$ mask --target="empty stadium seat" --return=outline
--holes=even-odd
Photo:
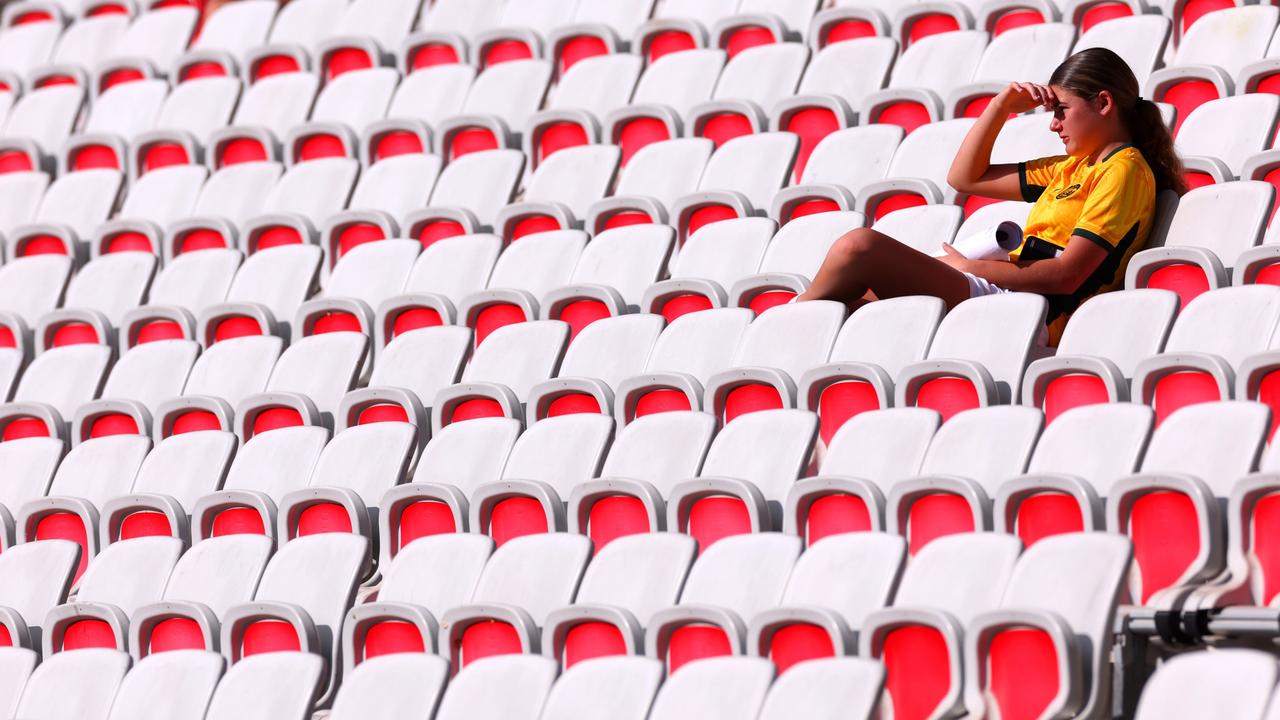
[[[227,126],[231,121],[242,92],[242,82],[234,77],[201,78],[206,82],[184,83],[174,88],[165,100],[154,122],[154,129],[137,134],[131,143],[128,166],[132,177],[136,177],[152,170],[170,165],[201,164],[205,161],[205,150],[213,133]],[[237,7],[248,6],[252,3],[236,3]]]
[[[399,293],[422,248],[421,244],[411,239],[381,241],[358,246],[343,256],[331,273],[322,293],[299,306],[292,327],[294,341],[312,335],[343,331],[360,332],[370,337],[374,334],[374,310],[390,297]],[[361,377],[367,378],[370,369],[367,363]]]
[[[341,77],[331,78],[318,95],[307,122],[293,126],[282,140],[284,159],[290,164],[327,157],[356,157],[358,153],[358,138],[370,123],[383,119],[399,81],[399,72],[390,68],[372,67],[345,72]]]
[[[892,158],[905,133],[899,126],[879,124],[836,131],[822,138],[809,156],[802,173],[798,158],[796,172],[799,178],[797,183],[776,193],[770,208],[770,216],[785,224],[797,218],[817,213],[854,210],[856,199],[865,186],[884,179]],[[801,132],[802,144],[806,137]]]
[[[1277,296],[1269,286],[1246,286],[1221,289],[1203,294],[1181,311],[1170,332],[1162,353],[1144,358],[1135,368],[1131,386],[1131,399],[1153,406],[1159,424],[1179,409],[1190,404],[1233,399],[1237,372],[1242,378],[1256,375],[1255,382],[1260,381],[1270,368],[1265,362],[1253,367],[1247,365],[1253,355],[1265,360],[1263,352],[1270,348],[1277,319]]]
[[[238,248],[240,225],[263,211],[267,198],[283,172],[282,165],[272,162],[252,162],[231,166],[213,173],[203,187],[191,217],[173,222],[166,229],[162,257],[168,262],[183,254],[200,250]]]
[[[690,412],[666,412],[636,419],[619,433],[599,474],[599,479],[579,483],[573,488],[568,501],[567,518],[569,531],[589,535],[598,549],[618,538],[635,533],[653,532],[666,527],[666,499],[675,484],[700,473],[716,426],[714,417],[704,413]]]
[[[515,323],[532,321],[541,316],[541,301],[551,292],[572,282],[576,267],[588,248],[588,236],[578,229],[536,233],[508,246],[498,258],[489,277],[487,289],[465,296],[457,306],[457,322],[476,329],[476,346],[483,344],[492,332]],[[606,269],[626,273],[627,267],[615,267],[611,264]],[[599,259],[587,266],[592,269],[600,263]],[[624,233],[635,228],[623,228],[616,232]],[[650,269],[649,278],[657,274],[656,269]],[[666,242],[670,245],[670,230]],[[651,279],[641,279],[646,285]]]
[[[386,111],[386,118],[368,124],[361,138],[360,157],[365,165],[372,165],[383,159],[403,154],[429,153],[434,149],[434,129],[448,118],[461,114],[468,94],[478,71],[469,65],[448,64],[437,67],[414,70],[402,80]]]
[[[1130,398],[1130,384],[1141,359],[1158,354],[1163,349],[1178,308],[1179,300],[1173,292],[1151,288],[1107,293],[1090,298],[1072,315],[1059,341],[1056,356],[1037,359],[1028,365],[1022,384],[1021,403],[1042,408],[1050,425],[1061,414],[1073,408],[1103,402],[1124,402]]]
[[[628,657],[611,657],[566,669],[562,678],[557,681],[546,701],[541,717],[547,720],[568,720],[581,710],[600,717],[633,718],[638,719],[646,716],[662,679],[662,664],[648,658]]]
[[[1133,403],[1109,403],[1078,407],[1061,414],[1059,423],[1048,426],[1039,440],[1024,475],[1002,482],[993,496],[993,520],[996,531],[1016,533],[1028,547],[1048,537],[1070,532],[1101,530],[1104,526],[1103,507],[1112,486],[1116,481],[1138,470],[1146,450],[1154,422],[1154,414],[1149,407]]]
[[[212,169],[248,162],[278,160],[281,156],[281,144],[290,129],[307,119],[319,88],[319,80],[315,75],[304,72],[289,72],[260,80],[251,86],[242,96],[230,125],[213,131],[206,142],[205,161]],[[294,6],[302,7],[304,2]]]
[[[606,145],[587,145],[565,149],[541,163],[525,185],[521,201],[507,206],[498,212],[494,222],[494,231],[508,243],[530,234],[561,229],[575,229],[581,227],[591,205],[607,195],[617,173],[620,152],[617,147]]]
[[[901,538],[879,533],[855,533],[827,539],[808,548],[793,568],[778,606],[759,613],[749,621],[746,648],[748,653],[771,659],[782,675],[813,660],[854,654],[854,637],[866,615],[889,604],[906,559],[906,544]]]
[[[1275,95],[1253,93],[1248,95],[1209,100],[1198,107],[1186,117],[1177,137],[1176,146],[1186,169],[1184,176],[1191,188],[1214,183],[1226,182],[1242,176],[1244,165],[1248,158],[1270,146],[1276,130],[1280,99]]]
[[[730,58],[719,78],[711,98],[690,108],[687,113],[685,135],[711,138],[718,148],[729,140],[768,129],[770,111],[778,101],[795,93],[810,57],[809,47],[799,43],[771,43],[744,50]]]
[[[245,658],[231,665],[214,694],[205,717],[210,720],[306,720],[312,713],[325,679],[324,659],[308,652],[284,652],[264,653]]]
[[[490,234],[457,236],[441,239],[425,247],[415,263],[403,288],[404,294],[389,298],[376,310],[375,347],[378,352],[399,335],[416,329],[454,324],[457,318],[456,307],[465,297],[485,289],[503,245],[500,238]]]
[[[537,720],[557,675],[557,665],[552,661],[541,657],[513,656],[509,657],[496,657],[459,670],[445,694],[436,715],[436,720],[465,720],[476,717],[507,718],[511,720]]]
[[[79,581],[74,602],[53,608],[46,617],[43,638],[43,655],[47,658],[61,652],[97,648],[127,651],[129,616],[141,605],[158,600],[173,568],[183,551],[183,541],[170,537],[148,537],[111,545],[98,554]]]
[[[473,663],[498,655],[519,654],[536,654],[540,647],[540,631],[552,610],[572,602],[587,564],[591,543],[585,537],[564,533],[542,533],[514,539],[493,553],[477,582],[471,603],[452,608],[440,619],[440,653],[449,659],[451,666],[461,671],[470,668]],[[447,698],[441,712],[446,710],[449,702]]]
[[[323,250],[312,244],[291,244],[259,250],[247,259],[237,270],[222,302],[206,306],[197,318],[195,338],[206,347],[240,337],[262,335],[276,335],[285,339],[292,336],[292,325],[300,307],[308,297],[318,278],[322,262]]]
[[[409,212],[401,226],[403,236],[418,238],[426,247],[444,238],[490,231],[500,209],[514,200],[525,165],[525,156],[521,152],[513,150],[477,151],[449,163],[439,177],[427,208]]]
[[[583,577],[573,604],[553,610],[548,614],[542,634],[542,653],[562,663],[566,669],[588,660],[618,655],[640,655],[643,651],[644,629],[655,612],[676,603],[696,553],[696,542],[690,538],[672,533],[642,533],[618,539],[595,555]]]
[[[913,555],[940,537],[956,533],[977,532],[989,528],[991,500],[1000,482],[1025,472],[1043,425],[1043,415],[1037,410],[1018,406],[975,409],[957,414],[936,433],[922,461],[919,476],[894,482],[885,493],[885,518],[888,531],[906,536]]]
[[[393,720],[415,712],[434,713],[441,699],[448,676],[448,663],[436,656],[399,654],[393,656],[376,658],[346,675],[343,684],[335,698],[330,716],[336,720]]]
[[[788,492],[784,508],[783,525],[786,532],[797,534],[811,544],[829,536],[850,532],[879,531],[885,529],[884,500],[894,482],[919,475],[927,451],[940,423],[940,417],[935,411],[918,408],[895,408],[886,410],[864,412],[846,422],[828,443],[816,476],[797,481]]]
[[[633,224],[666,223],[672,206],[677,199],[696,191],[705,166],[714,149],[714,143],[704,138],[685,138],[658,141],[641,148],[621,172],[612,195],[592,203],[585,218],[584,229],[594,235],[606,230]]]
[[[531,116],[523,134],[525,151],[534,168],[551,155],[566,148],[601,142],[601,121],[610,111],[628,105],[644,65],[637,56],[623,53],[598,57],[588,57],[573,61],[576,69],[565,70],[545,109]],[[597,32],[606,37],[610,34],[603,25],[585,25],[576,29],[566,28],[564,32]],[[596,35],[565,36],[562,42],[566,45],[598,39]],[[585,3],[580,5],[581,10],[596,8],[600,4]],[[652,0],[640,0],[641,5]]]
[[[282,651],[298,651],[315,655],[321,669],[328,665],[328,671],[319,673],[319,702],[325,703],[337,689],[340,646],[337,638],[343,617],[353,601],[362,563],[368,552],[368,540],[355,534],[332,533],[296,539],[283,545],[267,566],[252,602],[234,605],[227,610],[222,622],[220,647],[233,669],[246,659],[258,655],[273,656]],[[218,707],[216,695],[210,713]]]
[[[1140,720],[1150,720],[1154,718],[1190,718],[1199,713],[1229,713],[1237,717],[1261,718],[1274,716],[1276,703],[1269,700],[1276,677],[1275,659],[1266,653],[1245,649],[1229,649],[1222,652],[1195,652],[1171,659],[1154,674],[1143,691],[1135,716]],[[1196,683],[1196,692],[1187,692],[1189,682]]]
[[[366,243],[384,239],[402,237],[399,231],[399,222],[411,210],[426,205],[440,171],[440,162],[437,156],[416,154],[389,159],[363,171],[348,204],[348,209],[328,216],[320,230],[320,244],[326,253],[325,271],[331,271],[341,257],[351,250]]]
[[[696,104],[710,100],[727,58],[723,51],[710,49],[674,53],[668,58],[655,60],[641,77],[632,96],[630,105],[614,110],[606,115],[601,135],[602,140],[622,147],[622,164],[628,164],[638,151],[650,144],[680,137],[683,133],[685,116]]]
[[[217,653],[188,651],[147,658],[131,669],[120,685],[112,704],[110,718],[150,717],[191,717],[202,714],[206,710],[225,667],[225,660]]]
[[[986,32],[964,31],[943,33],[919,40],[906,48],[895,64],[886,89],[866,95],[863,114],[859,120],[863,124],[881,123],[899,125],[910,135],[923,125],[941,120],[946,116],[946,98],[954,91],[971,81],[981,62],[987,43]]]
[[[61,715],[89,720],[107,720],[112,703],[130,665],[130,659],[127,653],[105,649],[88,649],[80,652],[61,653],[44,661],[29,677],[15,711],[15,717],[55,717]]]
[[[782,505],[793,483],[805,472],[816,440],[818,419],[811,413],[795,410],[763,410],[744,415],[725,425],[713,443],[697,479],[690,479],[673,486],[667,499],[667,528],[671,531],[686,532],[698,539],[702,550],[726,537],[743,533],[766,532],[782,528]]]
[[[519,60],[489,67],[478,75],[471,87],[461,113],[443,121],[436,129],[435,142],[440,155],[448,161],[486,150],[521,147],[522,134],[529,120],[543,104],[551,78],[552,69],[550,63],[540,60]]]
[[[201,540],[184,553],[170,573],[162,595],[157,602],[139,606],[133,611],[129,625],[129,650],[138,661],[154,655],[187,650],[217,651],[220,634],[220,621],[231,606],[251,601],[273,550],[272,539],[259,535],[242,534]]]
[[[26,648],[38,652],[43,644],[43,633],[46,616],[51,609],[65,602],[74,580],[81,551],[77,543],[55,539],[5,548],[0,564],[0,568],[11,581],[4,583],[0,591],[0,629],[4,646]]]
[[[704,550],[691,569],[677,604],[660,610],[651,617],[645,636],[645,655],[663,662],[671,677],[679,677],[682,669],[706,666],[697,661],[718,656],[747,654],[745,643],[745,622],[759,612],[777,605],[785,591],[786,580],[799,558],[801,548],[799,538],[773,533],[762,533],[728,538]]]
[[[886,703],[890,704],[896,717],[927,717],[935,713],[974,711],[965,701],[964,648],[968,641],[963,630],[983,613],[998,608],[1021,551],[1021,543],[1014,537],[988,533],[963,533],[934,541],[907,565],[891,606],[867,615],[859,635],[859,656],[883,662],[886,673]],[[956,577],[966,578],[962,583],[954,581]]]
[[[248,2],[239,2],[221,7],[214,14],[205,16],[197,36],[192,42],[188,51],[175,61],[172,76],[176,83],[211,77],[238,76],[249,49],[266,42],[279,7],[270,1],[252,0]]]

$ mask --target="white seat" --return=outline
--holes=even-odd
[[[679,720],[683,718],[696,717],[712,720],[728,720],[741,717],[750,717],[759,713],[775,673],[773,666],[767,661],[757,658],[735,658],[714,658],[690,664],[682,673],[672,675],[657,694],[650,716],[651,720]]]
[[[1231,649],[1218,652],[1196,652],[1173,658],[1161,666],[1144,687],[1135,716],[1141,720],[1160,718],[1184,720],[1209,714],[1226,713],[1239,718],[1261,718],[1273,716],[1275,711],[1267,712],[1268,698],[1275,684],[1277,673],[1275,659],[1263,652],[1241,649]],[[1196,690],[1188,692],[1193,683]]]
[[[324,659],[310,653],[300,652],[274,652],[246,658],[230,666],[214,694],[206,715],[206,720],[307,720],[313,711],[316,697],[323,682]]]
[[[183,717],[198,717],[206,711],[225,666],[225,660],[217,653],[201,651],[177,651],[148,657],[139,662],[125,677],[115,697],[109,718],[115,719],[160,720]]]
[[[131,658],[125,653],[113,650],[93,648],[71,653],[62,653],[47,659],[30,676],[17,707],[15,717],[73,717],[88,720],[107,720],[112,702],[129,668]]]
[[[437,720],[537,720],[556,677],[557,667],[553,661],[540,657],[516,656],[502,656],[482,659],[458,671],[446,692],[436,715]]]
[[[432,715],[438,706],[448,678],[448,664],[443,659],[435,656],[402,653],[387,656],[377,657],[363,663],[344,678],[343,685],[335,698],[330,717],[336,720],[395,720],[410,716],[414,713]]]

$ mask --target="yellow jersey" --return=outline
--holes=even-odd
[[[1094,295],[1122,287],[1128,262],[1133,254],[1145,246],[1153,224],[1156,194],[1154,175],[1139,150],[1131,145],[1124,145],[1091,165],[1086,157],[1058,156],[1041,158],[1018,164],[1022,199],[1034,204],[1025,223],[1023,244],[1009,255],[1016,262],[1029,247],[1054,249],[1054,253],[1026,252],[1028,260],[1048,257],[1067,247],[1073,236],[1095,243],[1108,252],[1107,257],[1073,294],[1067,295],[1045,295],[1049,305],[1048,321],[1052,342],[1056,344],[1068,317],[1083,302]]]

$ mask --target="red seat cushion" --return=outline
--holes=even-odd
[[[597,321],[611,317],[610,309],[602,302],[595,300],[584,299],[574,301],[567,304],[560,310],[559,319],[569,324],[571,331],[570,340],[576,339],[577,335],[587,326]]]
[[[688,521],[688,534],[697,540],[700,554],[717,541],[726,537],[751,533],[753,530],[746,506],[740,499],[724,496],[712,496],[697,500],[690,509]]]
[[[75,151],[71,161],[73,170],[103,169],[120,169],[120,163],[114,150],[108,146],[102,145],[88,145],[80,148]]]
[[[807,515],[806,527],[808,544],[812,545],[826,537],[848,533],[870,531],[872,527],[870,512],[866,504],[861,498],[847,494],[839,493],[820,497],[810,504]]]
[[[689,217],[687,229],[687,235],[692,236],[698,229],[713,223],[737,218],[739,214],[732,208],[724,205],[710,204],[697,208]]]
[[[619,495],[600,499],[592,504],[588,519],[588,533],[597,551],[612,541],[620,537],[635,534],[648,533],[654,529],[650,527],[649,518],[644,503],[637,498]]]
[[[823,389],[819,397],[818,409],[820,424],[820,436],[824,443],[830,444],[836,433],[849,419],[864,412],[880,409],[880,400],[873,385],[860,380],[847,380],[834,383]]]
[[[217,537],[228,535],[244,534],[265,535],[265,528],[261,514],[254,509],[241,507],[224,509],[215,516],[212,526],[212,536]]]
[[[935,539],[949,535],[975,531],[973,512],[967,500],[961,496],[949,493],[932,493],[919,498],[911,506],[909,511],[908,528],[909,550],[913,556]]]
[[[892,212],[907,208],[927,205],[927,200],[920,195],[904,192],[887,196],[876,203],[873,213],[877,221]]]
[[[273,55],[259,60],[253,69],[253,81],[279,74],[298,72],[302,69],[294,58],[284,55]]]
[[[132,252],[143,252],[150,253],[154,252],[149,239],[146,235],[136,232],[121,232],[110,237],[107,242],[105,253]]]
[[[147,75],[136,69],[129,68],[112,71],[106,74],[101,81],[102,87],[102,92],[118,85],[145,80]]]
[[[363,647],[365,660],[385,655],[404,653],[425,653],[425,644],[420,631],[411,623],[400,621],[384,621],[373,625],[365,634]]]
[[[474,127],[464,129],[455,134],[452,138],[448,148],[450,158],[455,160],[468,154],[500,148],[498,140],[489,129]]]
[[[65,628],[63,638],[62,649],[66,651],[84,649],[118,649],[116,637],[110,625],[105,621],[94,619],[84,619],[73,622]]]
[[[654,61],[665,55],[675,52],[694,49],[698,47],[696,40],[687,33],[679,31],[666,31],[654,35],[650,40],[648,48],[649,62]]]
[[[55,348],[83,344],[97,344],[99,340],[96,330],[89,324],[77,322],[69,322],[57,327],[53,335],[51,346]]]
[[[39,235],[22,240],[17,255],[21,257],[50,254],[55,255],[67,255],[67,248],[62,239],[51,235]]]
[[[1213,83],[1205,80],[1186,80],[1177,83],[1166,90],[1160,99],[1175,106],[1177,110],[1174,129],[1175,136],[1188,115],[1202,104],[1219,98],[1219,93]]]
[[[301,651],[301,646],[296,631],[290,623],[272,620],[261,620],[251,624],[245,628],[241,641],[241,657],[247,657],[263,653],[276,652]]]
[[[720,628],[710,625],[694,623],[682,626],[672,632],[668,643],[667,654],[669,672],[674,672],[687,663],[701,659],[731,655],[732,649],[728,638]]]
[[[731,59],[741,52],[751,48],[775,43],[777,41],[772,32],[768,28],[757,26],[746,26],[732,32],[726,44],[727,56]]]
[[[911,44],[926,37],[937,34],[961,30],[959,23],[955,18],[949,15],[938,13],[929,13],[914,20],[909,27],[909,39]]]
[[[295,228],[284,226],[271,226],[262,230],[257,236],[252,251],[256,252],[261,250],[288,245],[305,244],[303,238]]]
[[[402,510],[399,521],[399,533],[400,547],[403,548],[416,539],[433,535],[457,532],[457,526],[451,509],[445,503],[425,500],[412,503]]]
[[[329,312],[317,318],[311,329],[311,335],[317,335],[338,332],[364,332],[358,318],[353,314],[342,312]]]
[[[474,398],[463,401],[455,407],[450,422],[459,422],[476,419],[504,416],[501,405],[497,401],[487,398]]]
[[[388,403],[383,403],[367,407],[359,413],[356,424],[361,425],[386,422],[409,422],[408,415],[404,408],[399,405]]]
[[[821,140],[840,129],[840,120],[832,111],[824,107],[810,107],[799,110],[789,117],[784,130],[797,134],[801,140],[793,174],[795,181],[799,182],[811,154]]]
[[[120,539],[125,540],[140,537],[150,537],[157,536],[164,537],[173,535],[173,531],[166,516],[160,512],[141,511],[132,513],[123,520],[120,530]]]
[[[231,316],[217,322],[214,332],[214,343],[235,338],[258,336],[264,334],[262,329],[257,320],[244,316]]]
[[[771,386],[759,384],[749,384],[737,387],[729,391],[724,402],[724,417],[726,423],[732,422],[736,418],[748,413],[776,409],[781,409],[785,406],[777,389]]]
[[[691,405],[687,395],[680,391],[669,389],[655,389],[644,394],[638,399],[635,410],[635,416],[640,417],[655,413],[691,410]]]
[[[304,424],[301,416],[297,410],[287,407],[271,407],[260,411],[254,416],[252,424],[253,435],[283,428],[300,426]]]
[[[538,233],[556,231],[562,229],[560,223],[552,216],[538,214],[524,217],[517,221],[512,232],[512,240]]]
[[[300,537],[319,534],[338,533],[349,533],[353,532],[350,516],[343,506],[332,503],[319,503],[306,507],[298,516],[296,536]]]
[[[612,229],[629,226],[640,225],[654,224],[653,220],[648,214],[641,212],[625,211],[612,214],[608,216],[604,223],[605,229]]]
[[[1236,7],[1234,0],[1188,0],[1182,9],[1182,27],[1184,32],[1204,15],[1214,11]]]
[[[732,139],[753,134],[753,130],[750,120],[746,116],[736,113],[720,113],[707,119],[699,135],[713,141],[717,149]]]
[[[422,140],[417,134],[405,131],[391,131],[376,137],[374,153],[375,161],[406,154],[421,154],[425,152]]]
[[[624,166],[637,151],[650,144],[671,139],[671,133],[665,123],[655,118],[643,117],[628,121],[622,127],[619,133],[619,144],[622,150],[621,162]]]
[[[503,327],[527,321],[524,310],[514,305],[502,303],[485,307],[476,316],[475,325],[476,345],[480,344],[493,332]]]
[[[175,617],[163,620],[155,625],[151,631],[149,646],[150,653],[155,653],[179,650],[202,650],[207,649],[207,645],[199,625],[195,621],[185,618]]]
[[[423,245],[424,249],[441,240],[451,237],[457,237],[467,234],[465,228],[459,223],[447,220],[433,220],[423,225],[418,232],[418,238]]]
[[[1003,720],[1035,720],[1043,716],[1044,712],[1059,692],[1059,671],[1055,646],[1051,637],[1042,630],[1027,628],[1003,630],[992,639],[988,653],[990,672],[989,689],[999,709],[999,717]]]
[[[906,626],[891,631],[884,639],[881,657],[886,673],[885,687],[888,701],[892,703],[894,720],[925,720],[931,717],[948,692],[952,681],[947,646],[942,633],[932,627],[918,626]]]
[[[468,626],[463,632],[461,641],[460,664],[464,667],[472,662],[488,657],[511,654],[520,654],[522,649],[518,633],[512,626],[504,622],[490,620],[481,622]]]
[[[528,535],[545,533],[550,531],[542,504],[536,499],[524,497],[513,497],[498,502],[493,508],[490,518],[489,533],[498,548],[513,538]]]
[[[592,57],[609,54],[609,49],[604,40],[598,37],[588,35],[572,37],[563,45],[560,56],[561,64],[561,72],[566,71],[580,61]]]
[[[1084,13],[1080,23],[1081,31],[1085,33],[1100,22],[1132,16],[1132,9],[1125,2],[1109,2],[1093,6]]]
[[[1280,425],[1280,372],[1268,372],[1260,381],[1256,400],[1265,404],[1272,409],[1272,419],[1268,436],[1269,441],[1274,437],[1277,429]]]
[[[875,121],[880,124],[888,124],[900,126],[909,134],[923,125],[929,124],[932,120],[926,107],[916,102],[904,101],[894,103],[882,109]]]
[[[1035,10],[1014,10],[1003,14],[997,19],[993,34],[997,36],[1007,31],[1021,27],[1031,26],[1044,23],[1045,19]]]
[[[251,138],[234,138],[223,144],[220,148],[219,158],[221,167],[244,163],[265,161],[270,159],[267,149],[258,141]]]
[[[748,303],[748,307],[758,315],[771,308],[786,304],[793,298],[796,297],[796,293],[789,291],[766,291],[758,294],[752,297]]]
[[[17,348],[17,343],[12,328],[8,326],[0,325],[0,347],[7,348]]]
[[[576,414],[598,414],[602,412],[599,402],[592,395],[581,393],[570,393],[555,398],[549,405],[546,412],[546,417],[555,417]]]
[[[814,198],[799,203],[792,208],[788,217],[783,219],[784,223],[801,217],[828,212],[833,212],[840,211],[840,207],[835,201],[823,198]]]
[[[179,415],[174,421],[169,435],[177,435],[192,432],[207,431],[211,430],[216,431],[222,429],[219,421],[213,413],[202,411],[189,411]]]
[[[957,413],[979,407],[980,403],[976,387],[967,379],[955,377],[939,377],[923,383],[917,392],[915,406],[934,409],[941,414],[943,422],[950,420]]]
[[[485,48],[483,58],[483,66],[488,66],[505,62],[530,59],[534,57],[532,50],[523,42],[518,40],[509,39],[496,42]]]
[[[876,28],[871,22],[860,20],[843,20],[834,24],[827,30],[825,40],[826,45],[844,41],[877,36]]]
[[[56,512],[44,516],[37,521],[35,532],[35,540],[59,539],[67,540],[77,543],[81,549],[80,559],[74,576],[78,580],[87,566],[89,558],[89,550],[87,542],[87,531],[84,523],[80,517],[72,513],[66,512]]]
[[[1280,592],[1280,493],[1270,493],[1255,502],[1249,524],[1250,531],[1249,546],[1256,561],[1256,566],[1261,576],[1262,591],[1259,605],[1270,605],[1272,601]]]
[[[318,134],[304,138],[298,150],[298,160],[305,161],[334,157],[346,157],[348,153],[340,137],[328,134]]]
[[[1217,381],[1210,374],[1194,371],[1183,371],[1169,374],[1157,380],[1153,400],[1157,425],[1161,423],[1178,409],[1195,404],[1222,400]]]
[[[428,308],[412,308],[397,313],[393,323],[393,337],[397,337],[403,333],[418,329],[430,327],[437,327],[443,325],[443,320],[436,310]]]
[[[136,420],[129,415],[118,413],[111,413],[101,416],[93,421],[90,430],[90,438],[95,438],[119,435],[136,435],[141,434]]]
[[[0,440],[7,441],[17,440],[32,437],[50,437],[51,433],[42,420],[29,417],[17,417],[5,424]]]
[[[1199,553],[1200,548],[1198,515],[1192,500],[1182,493],[1167,491],[1159,491],[1142,495],[1132,505],[1129,521],[1129,534],[1134,544],[1134,559],[1140,569],[1141,583],[1141,602],[1145,604],[1155,592],[1177,583]]]
[[[781,675],[796,664],[809,660],[831,657],[835,655],[834,645],[828,632],[819,626],[806,623],[794,623],[779,629],[773,636],[770,646],[769,655]]]
[[[677,295],[669,299],[661,306],[660,313],[670,322],[689,313],[713,309],[712,301],[705,296],[692,294]]]
[[[411,68],[414,70],[441,65],[458,64],[461,60],[455,47],[445,44],[436,44],[432,43],[415,48],[411,52]]]
[[[619,629],[612,625],[601,622],[586,622],[574,626],[566,633],[563,662],[566,669],[580,662],[594,658],[627,655],[625,640]]]
[[[1171,264],[1159,268],[1150,274],[1145,287],[1169,290],[1176,293],[1180,300],[1180,307],[1183,307],[1192,300],[1210,289],[1208,279],[1204,271],[1199,266],[1188,264]]]
[[[35,168],[30,157],[25,152],[17,151],[5,151],[0,153],[0,173],[25,172],[31,171]]]
[[[356,247],[367,243],[385,239],[385,235],[381,227],[375,224],[359,222],[349,225],[338,230],[338,253],[340,257]]]
[[[219,233],[210,229],[196,229],[183,235],[179,241],[178,254],[209,249],[223,249],[227,247],[226,239]]]
[[[538,141],[539,157],[544,160],[560,150],[589,144],[590,140],[584,128],[577,123],[569,122],[557,122],[546,127],[540,135]]]
[[[326,73],[329,79],[333,79],[345,73],[374,67],[374,63],[365,50],[352,47],[342,47],[332,52],[327,59]]]
[[[1018,508],[1016,523],[1016,532],[1023,542],[1025,547],[1029,547],[1040,540],[1055,535],[1084,531],[1084,523],[1079,504],[1071,495],[1059,492],[1040,492],[1023,499]]]
[[[213,77],[223,77],[227,75],[227,71],[221,64],[214,62],[196,62],[182,69],[181,78],[182,82],[199,79]]]
[[[1106,403],[1110,401],[1105,382],[1096,375],[1076,373],[1060,376],[1050,381],[1046,387],[1043,401],[1046,423],[1051,423],[1063,413],[1071,409],[1089,405]]]

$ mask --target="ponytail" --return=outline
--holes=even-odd
[[[1180,196],[1188,190],[1184,176],[1183,164],[1175,149],[1173,140],[1158,105],[1150,100],[1138,98],[1132,110],[1126,114],[1125,119],[1135,146],[1141,152],[1152,171],[1155,178],[1157,191],[1172,189]]]
[[[1154,102],[1139,97],[1138,82],[1131,69],[1120,56],[1107,48],[1090,48],[1072,55],[1055,70],[1049,83],[1066,89],[1087,100],[1095,99],[1103,90],[1110,92],[1117,108],[1131,136],[1134,146],[1140,151],[1154,175],[1157,192],[1170,188],[1180,196],[1187,191],[1183,165],[1174,148],[1173,140],[1159,108]]]

